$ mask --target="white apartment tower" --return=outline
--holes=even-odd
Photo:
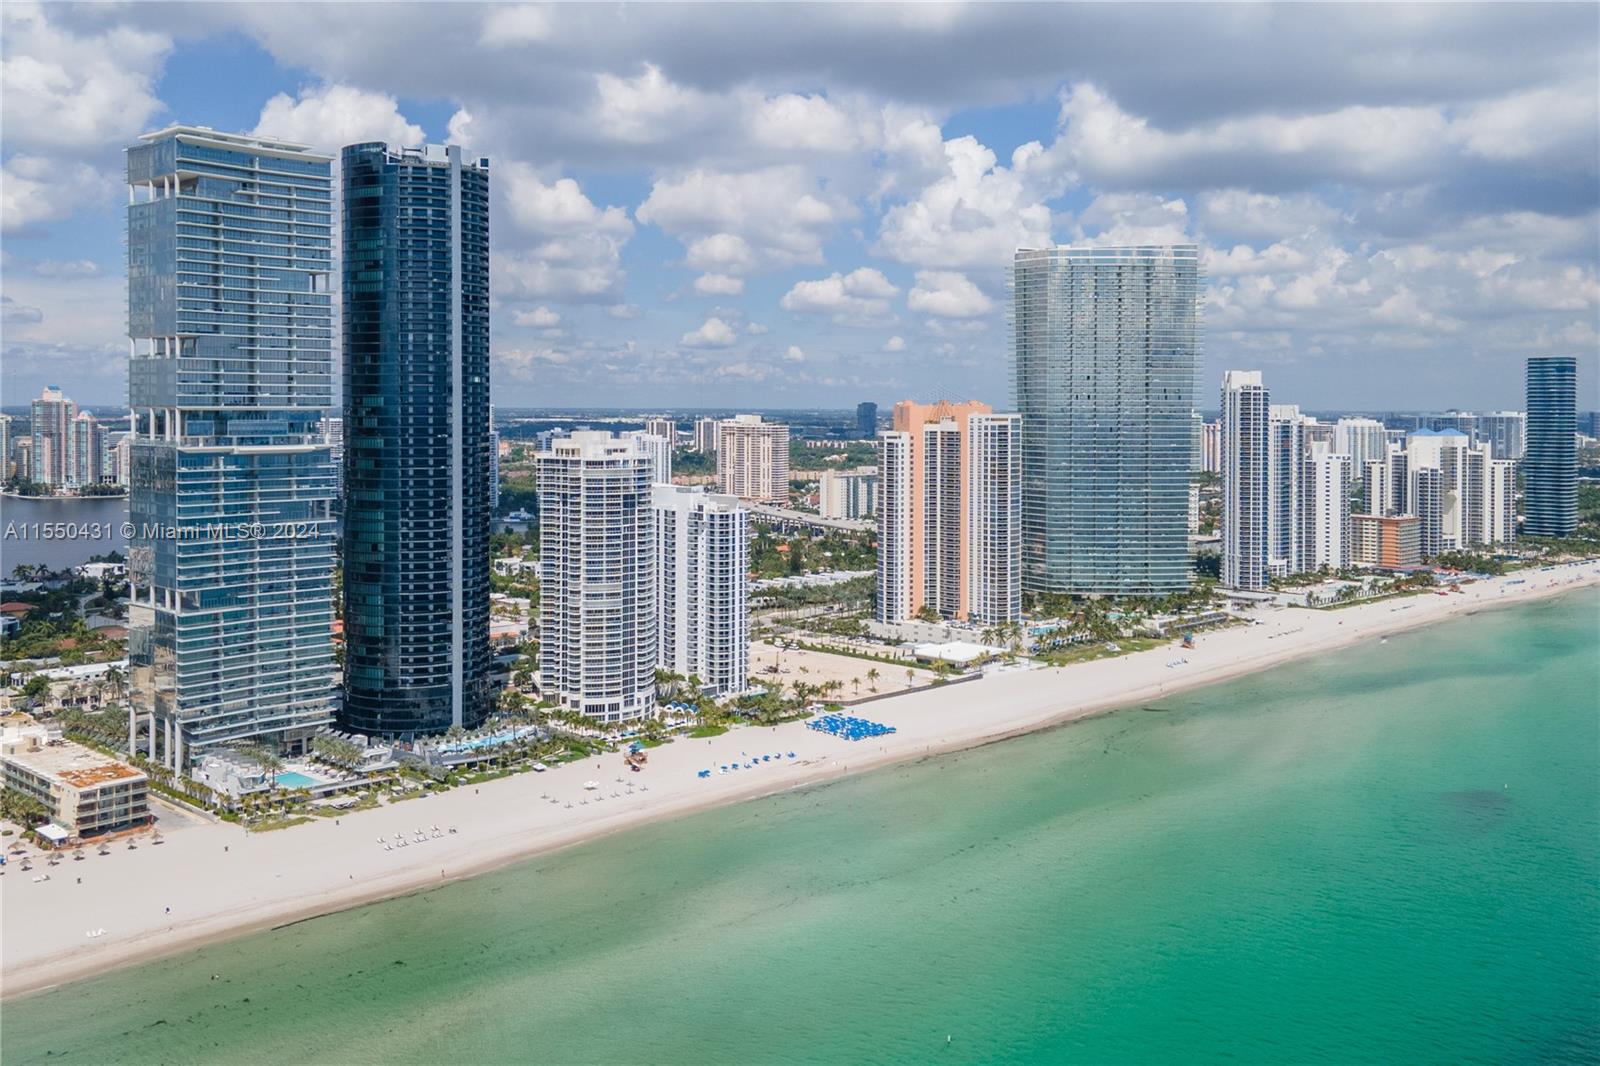
[[[976,414],[969,416],[968,565],[968,616],[972,621],[991,625],[1014,621],[1021,617],[1020,435],[1022,418],[1015,414]]]
[[[719,420],[710,418],[700,418],[695,421],[693,433],[693,450],[705,454],[714,454],[717,449],[717,442],[720,424]]]
[[[1302,480],[1304,476],[1306,447],[1304,428],[1306,420],[1296,405],[1271,405],[1269,409],[1268,454],[1269,506],[1267,520],[1269,571],[1277,577],[1305,571]]]
[[[1269,516],[1271,509],[1269,398],[1260,371],[1225,371],[1221,394],[1222,464],[1221,584],[1233,589],[1261,589],[1267,585],[1269,574]]]
[[[1381,422],[1367,417],[1344,417],[1335,422],[1333,448],[1334,452],[1350,456],[1355,474],[1364,478],[1367,466],[1370,461],[1387,458],[1388,444],[1385,428]]]
[[[879,435],[879,498],[878,519],[879,541],[877,576],[877,617],[882,621],[901,621],[911,616],[912,526],[913,495],[912,434],[901,431],[887,431]]]
[[[782,504],[787,502],[789,475],[789,429],[787,425],[765,422],[759,415],[742,414],[720,423],[717,448],[719,486],[723,492],[750,501]]]
[[[659,652],[657,635],[656,524],[651,492],[654,461],[639,440],[582,430],[555,440],[536,457],[540,516],[540,672],[544,695],[562,708],[609,724],[652,715],[655,705],[655,671]]]
[[[669,447],[676,445],[676,422],[670,418],[660,417],[647,419],[645,425],[644,432],[651,435],[662,438],[668,442]]]
[[[749,623],[748,592],[749,512],[735,496],[707,493],[704,488],[658,484],[651,489],[657,558],[658,663],[660,668],[699,681],[703,691],[717,697],[745,692],[749,673]]]
[[[1496,545],[1513,543],[1517,537],[1515,501],[1516,461],[1509,459],[1494,459],[1489,462],[1485,499],[1485,539],[1487,543]]]
[[[670,484],[672,479],[672,469],[673,447],[670,439],[652,431],[623,432],[622,437],[636,441],[641,450],[650,457],[651,471],[651,483]]]
[[[1350,566],[1352,547],[1349,498],[1352,482],[1352,464],[1349,456],[1328,450],[1326,445],[1319,443],[1313,447],[1306,460],[1303,478],[1304,558],[1305,570],[1316,570],[1325,567],[1332,571]]]

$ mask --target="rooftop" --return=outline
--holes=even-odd
[[[123,780],[143,779],[145,775],[140,771],[100,753],[70,741],[61,741],[32,748],[20,748],[5,752],[0,759],[62,782],[73,788],[85,789]]]

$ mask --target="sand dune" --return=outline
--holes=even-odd
[[[1271,609],[1259,612],[1262,624],[1202,636],[1196,649],[1177,652],[1171,647],[1063,668],[1000,670],[974,682],[909,693],[869,704],[856,713],[896,727],[894,735],[851,744],[793,723],[770,729],[743,729],[709,740],[681,740],[653,751],[646,772],[630,775],[614,755],[314,823],[255,836],[222,822],[168,832],[165,843],[62,863],[43,883],[11,866],[0,883],[0,993],[7,998],[215,940],[302,919],[479,873],[537,854],[651,821],[946,750],[974,745],[1256,671],[1285,661],[1493,606],[1521,602],[1600,582],[1600,565],[1587,563],[1481,582],[1458,594],[1376,602],[1333,611]],[[765,755],[783,756],[724,774],[717,767]],[[409,844],[394,848],[397,833]]]

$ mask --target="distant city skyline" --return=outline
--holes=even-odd
[[[493,166],[492,381],[499,406],[805,408],[963,397],[1009,409],[1008,269],[1016,247],[1194,242],[1206,277],[1202,396],[1227,368],[1258,367],[1307,410],[1516,409],[1528,355],[1576,356],[1580,411],[1600,406],[1597,71],[1592,12],[1580,6],[1423,7],[1386,21],[1361,8],[1188,6],[1150,15],[1106,6],[724,6],[704,40],[687,39],[672,6],[216,5],[101,5],[12,3],[4,7],[3,375],[0,402],[12,409],[57,383],[83,407],[117,409],[125,394],[122,146],[174,120],[299,141],[329,153],[362,141],[454,143]]]

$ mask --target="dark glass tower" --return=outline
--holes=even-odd
[[[490,471],[488,160],[464,164],[457,146],[394,150],[381,143],[363,143],[343,149],[343,315],[345,478],[344,596],[346,643],[344,727],[364,733],[405,736],[480,725],[490,712],[489,589]]]
[[[877,435],[877,428],[878,408],[875,402],[865,401],[858,404],[856,410],[856,436],[863,440],[874,440]]]
[[[1523,531],[1526,535],[1560,537],[1571,535],[1577,524],[1576,487],[1576,358],[1571,356],[1543,356],[1526,360],[1526,434],[1523,464],[1525,498]]]

